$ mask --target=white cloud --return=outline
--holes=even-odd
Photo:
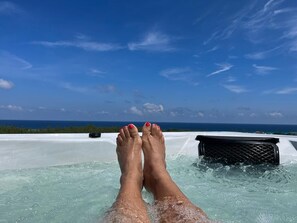
[[[143,115],[142,111],[137,108],[137,107],[134,106],[130,108],[129,111],[130,113],[141,116]]]
[[[223,85],[223,87],[232,92],[237,93],[243,93],[248,91],[245,87],[237,85]]]
[[[278,68],[269,66],[259,66],[255,64],[253,64],[253,68],[254,67],[256,72],[259,74],[267,74],[273,71],[278,70]]]
[[[5,89],[11,89],[14,85],[12,82],[2,79],[0,79],[0,88]]]
[[[1,1],[0,4],[0,15],[7,15],[20,14],[22,11],[19,6],[18,7],[15,3],[8,1]]]
[[[21,106],[11,105],[0,105],[1,110],[2,109],[6,109],[12,111],[23,111],[23,108]]]
[[[175,50],[171,45],[171,38],[168,36],[162,33],[158,32],[150,32],[146,34],[146,35],[142,40],[138,42],[134,42],[128,43],[128,46],[129,50],[133,51],[137,50],[152,51],[166,52]]]
[[[143,106],[145,112],[152,113],[159,113],[164,111],[164,109],[163,105],[158,105],[150,103],[145,103]]]
[[[222,63],[224,64],[216,64],[219,68],[219,69],[207,75],[207,77],[209,77],[220,73],[225,72],[229,70],[233,67],[233,65],[226,63]]]
[[[48,41],[36,41],[32,42],[32,44],[41,45],[41,46],[50,47],[73,47],[85,50],[86,51],[99,51],[97,52],[104,51],[113,51],[118,50],[123,48],[123,47],[116,44],[108,43],[101,43],[93,41],[90,41],[84,38],[78,38],[77,40],[69,41],[56,41],[52,42]]]
[[[297,87],[286,87],[286,88],[276,91],[276,94],[291,94],[297,92]]]
[[[267,114],[270,116],[276,118],[280,118],[284,116],[281,112],[272,112]]]

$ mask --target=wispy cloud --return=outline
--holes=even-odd
[[[203,44],[206,45],[214,40],[220,40],[229,39],[241,26],[244,20],[253,8],[254,7],[254,3],[252,3],[237,12],[236,13],[236,14],[228,18],[227,24],[229,25],[216,29],[211,35]]]
[[[226,78],[226,82],[231,83],[231,82],[235,82],[236,80],[236,78],[232,76],[229,76]]]
[[[288,7],[286,8],[284,8],[276,10],[273,12],[275,15],[286,13],[291,12],[296,12],[297,10],[297,8],[290,7],[292,8]]]
[[[185,116],[190,117],[194,115],[198,116],[197,115],[197,112],[185,107],[178,107],[173,109],[172,108],[169,112],[169,115],[173,117],[174,117],[181,116],[179,117]]]
[[[248,92],[248,91],[245,87],[238,85],[223,85],[223,87],[232,92],[235,93],[239,94],[240,93]]]
[[[1,51],[0,49],[0,71],[4,72],[3,70],[7,71],[10,70],[10,71],[16,69],[22,70],[26,70],[32,68],[32,64],[31,64],[27,61],[26,60],[21,58],[6,51]]]
[[[92,68],[91,68],[89,72],[89,75],[92,76],[100,77],[104,77],[104,73],[105,74],[107,73],[98,69]]]
[[[249,31],[250,37],[257,37],[259,33],[265,30],[273,29],[274,30],[280,28],[278,20],[274,17],[275,15],[273,12],[278,9],[276,8],[285,0],[277,0],[279,1],[272,0],[268,0],[265,5],[255,13],[253,12],[250,16],[244,23],[244,28],[245,28]]]
[[[0,105],[0,109],[4,109],[12,111],[23,111],[23,108],[21,106],[11,105]]]
[[[176,81],[179,80],[186,80],[188,75],[191,70],[190,68],[168,68],[170,69],[166,69],[160,72],[160,75],[170,80]]]
[[[254,67],[256,72],[259,74],[267,74],[272,72],[273,71],[278,70],[278,68],[269,66],[259,66],[255,64],[253,64],[253,68]]]
[[[0,15],[10,15],[19,14],[23,12],[23,11],[19,6],[12,2],[8,1],[1,1],[0,4]]]
[[[151,103],[145,103],[143,106],[145,112],[152,113],[159,113],[164,111],[164,109],[163,105],[160,104],[160,105],[155,104]]]
[[[0,88],[8,90],[9,89],[13,88],[14,86],[14,85],[11,81],[3,80],[5,79],[0,79]]]
[[[93,68],[89,70],[92,71],[90,72],[97,74],[105,74],[106,72]]]
[[[243,33],[247,35],[248,39],[253,43],[273,43],[275,47],[281,41],[280,47],[274,50],[277,51],[284,49],[281,53],[288,53],[287,47],[291,51],[297,51],[297,43],[296,39],[297,33],[296,22],[297,24],[297,7],[281,7],[286,0],[267,0],[266,2],[260,1],[247,1],[246,4],[231,17],[226,16],[227,20],[226,20],[227,26],[222,25],[214,31],[210,37],[203,43],[205,45],[214,40],[222,40],[231,38],[235,32],[239,30],[244,31]],[[262,51],[251,53],[246,55],[246,58],[251,59],[255,59],[257,60],[266,58],[269,56],[274,56],[274,51],[268,52]]]
[[[260,60],[268,58],[270,56],[272,56],[272,53],[282,47],[283,46],[279,46],[268,50],[255,52],[254,53],[246,54],[245,56],[247,59]]]
[[[65,89],[72,91],[81,93],[85,93],[85,92],[89,91],[89,89],[85,87],[77,86],[72,85],[74,84],[68,83],[61,83],[60,86]]]
[[[284,115],[280,112],[271,112],[267,114],[270,115],[268,116],[275,118],[282,118]]]
[[[150,32],[146,34],[146,36],[140,41],[136,42],[132,42],[128,43],[128,46],[129,50],[133,51],[137,50],[152,51],[167,52],[176,50],[172,45],[171,47],[172,42],[172,38],[171,38],[167,35],[160,32]]]
[[[220,73],[225,72],[229,70],[234,66],[232,65],[227,63],[223,63],[221,64],[216,64],[219,68],[219,69],[207,75],[207,77],[209,77]]]
[[[251,41],[258,42],[265,42],[266,44],[270,42],[275,45],[277,42],[282,41],[283,45],[279,48],[289,48],[289,52],[292,51],[297,51],[296,43],[297,31],[296,22],[297,24],[296,8],[291,7],[289,8],[281,8],[282,3],[286,1],[282,0],[269,0],[262,9],[258,10],[255,14],[252,15],[244,22],[243,27],[248,30],[248,35]],[[271,38],[270,37],[269,33],[272,33]],[[288,52],[287,50],[282,52]]]
[[[147,102],[143,104],[142,108],[139,108],[135,106],[130,107],[128,111],[128,113],[134,114],[139,116],[143,116],[145,114],[151,114],[155,113],[156,114],[164,112],[164,106],[161,104],[156,104]]]
[[[291,94],[297,92],[297,87],[288,87],[284,88],[280,90],[276,91],[276,94]]]
[[[217,46],[215,46],[210,49],[205,52],[208,53],[216,51],[220,48]]]
[[[91,41],[87,38],[79,38],[77,36],[75,40],[65,41],[35,41],[31,42],[32,44],[39,45],[46,47],[72,47],[82,49],[86,51],[99,51],[97,52],[104,51],[114,51],[119,50],[124,48],[124,47],[117,44],[109,43],[102,43],[94,41]]]
[[[164,77],[169,80],[174,81],[183,81],[190,84],[195,86],[199,84],[195,79],[195,76],[198,76],[191,69],[187,67],[181,68],[175,67],[177,68],[169,68],[164,70],[160,72],[160,75]]]

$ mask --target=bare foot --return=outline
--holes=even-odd
[[[161,178],[166,178],[170,177],[166,169],[165,154],[165,143],[163,134],[159,126],[155,124],[151,124],[147,122],[143,127],[142,141],[144,157],[144,168],[143,172],[144,176],[144,185],[146,190],[150,191],[154,193],[156,189],[156,181]]]
[[[136,127],[132,123],[131,125],[126,126],[121,129],[117,138],[117,148],[116,150],[121,171],[122,175],[120,180],[121,184],[120,190],[115,202],[111,208],[107,212],[104,218],[103,222],[135,222],[148,223],[150,222],[145,203],[142,198],[141,192],[143,183],[142,162],[141,161],[142,141],[139,135]]]
[[[190,202],[190,201],[182,192],[172,179],[166,169],[165,154],[165,143],[163,134],[159,126],[155,124],[146,123],[143,127],[142,142],[144,157],[144,168],[143,172],[144,178],[144,185],[147,190],[153,193],[155,201],[154,206],[157,210],[157,218],[162,222],[209,222],[209,221],[206,215],[201,209]]]
[[[117,138],[117,148],[116,150],[121,171],[122,174],[121,179],[121,183],[128,181],[135,181],[138,185],[141,190],[142,186],[143,178],[142,168],[141,151],[142,141],[139,135],[137,128],[133,124],[129,124],[121,129]]]

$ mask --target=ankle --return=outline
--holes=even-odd
[[[129,184],[133,183],[137,183],[137,184],[141,183],[143,179],[143,175],[138,173],[130,173],[128,174],[122,174],[120,178],[120,181],[121,185],[124,184],[129,183]]]

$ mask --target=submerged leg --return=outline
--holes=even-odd
[[[142,140],[144,156],[144,185],[147,191],[149,191],[153,193],[155,201],[155,208],[158,212],[157,215],[161,222],[209,222],[209,221],[205,213],[199,208],[190,202],[189,200],[182,192],[171,178],[166,169],[165,156],[165,146],[164,137],[160,128],[160,127],[155,124],[146,123],[143,127],[143,131]]]
[[[121,187],[118,195],[115,202],[112,207],[108,212],[104,219],[104,222],[150,222],[148,216],[145,204],[142,198],[141,192],[142,188],[143,178],[142,167],[141,154],[141,150],[142,142],[137,129],[134,125],[131,124],[121,129],[117,139],[117,152],[118,160],[122,174],[120,180]]]

